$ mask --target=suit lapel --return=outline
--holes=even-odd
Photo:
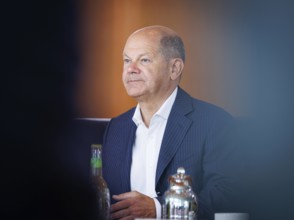
[[[179,87],[177,96],[174,104],[171,111],[163,138],[161,147],[157,166],[156,177],[156,184],[157,184],[163,172],[174,156],[177,151],[191,124],[191,120],[185,116],[194,109],[193,108],[191,103],[190,96],[181,89]]]
[[[135,139],[136,127],[135,123],[133,123],[132,119],[126,121],[126,124],[124,128],[125,132],[125,137],[122,139],[126,142],[121,144],[122,146],[126,146],[126,154],[122,154],[122,155],[126,155],[122,158],[121,163],[120,171],[121,179],[121,185],[123,192],[129,192],[131,188],[130,183],[130,172],[132,160],[132,152],[133,144]]]

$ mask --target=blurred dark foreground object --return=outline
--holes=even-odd
[[[97,216],[90,178],[90,148],[85,148],[79,135],[78,129],[71,127],[71,119],[75,116],[74,95],[75,85],[79,68],[79,51],[77,41],[78,21],[75,1],[67,0],[56,0],[34,1],[6,1],[1,6],[2,11],[1,26],[1,51],[4,56],[1,66],[1,106],[0,110],[1,120],[1,171],[1,189],[0,196],[1,204],[0,219],[93,219]]]

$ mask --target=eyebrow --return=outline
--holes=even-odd
[[[149,52],[145,52],[147,53],[139,54],[138,58],[139,56],[139,58],[143,56],[151,54]],[[124,51],[123,56],[127,56],[129,59],[130,57],[130,55],[129,57]]]

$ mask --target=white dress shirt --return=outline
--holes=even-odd
[[[165,129],[170,112],[176,97],[177,91],[177,87],[156,113],[152,116],[150,123],[149,128],[145,126],[144,122],[143,122],[140,110],[140,105],[138,104],[135,111],[134,115],[132,119],[137,126],[135,142],[133,148],[131,171],[131,191],[137,191],[150,197],[155,199],[156,210],[157,218],[161,218],[161,206],[157,199],[154,198],[158,196],[155,189],[155,183],[157,163],[159,155],[161,145]]]

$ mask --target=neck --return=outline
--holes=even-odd
[[[151,120],[153,116],[160,108],[166,100],[167,100],[174,90],[172,90],[164,96],[163,96],[159,99],[155,101],[154,100],[150,101],[142,101],[144,100],[138,101],[138,102],[140,106],[141,113],[142,119],[146,126],[147,127],[149,127],[150,123]]]
[[[143,102],[142,104],[142,102],[138,104],[140,104],[141,115],[144,122],[147,128],[148,127],[149,127],[151,119],[156,112],[158,111],[162,104],[163,103],[159,104],[161,103],[152,104]]]

